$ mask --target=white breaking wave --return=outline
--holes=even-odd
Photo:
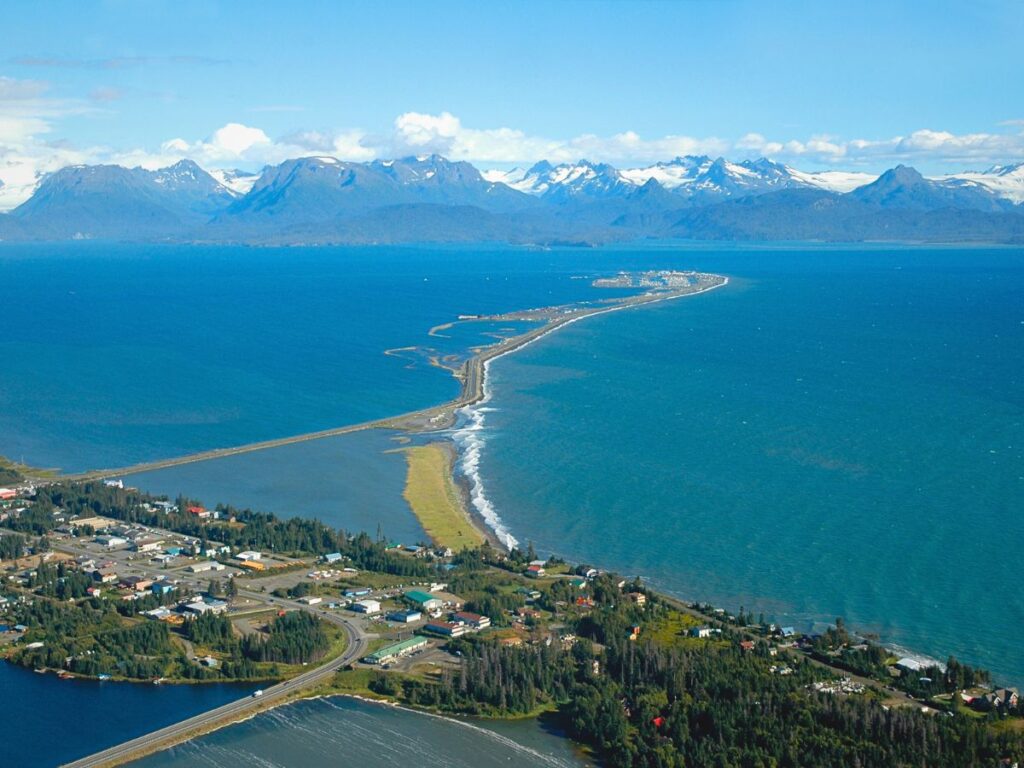
[[[470,500],[473,507],[502,543],[510,549],[518,546],[518,541],[504,524],[491,501],[487,496],[479,469],[481,453],[485,442],[483,431],[486,414],[495,410],[486,406],[492,395],[489,380],[489,360],[484,362],[483,383],[483,396],[477,404],[461,408],[458,412],[461,425],[453,431],[452,438],[458,450],[459,456],[458,467],[469,483]]]
[[[456,410],[460,423],[451,433],[459,455],[458,468],[469,482],[470,498],[473,507],[502,543],[511,549],[518,546],[519,542],[507,528],[487,494],[479,469],[480,459],[485,442],[483,433],[486,414],[497,410],[487,405],[492,399],[490,364],[502,357],[520,350],[556,331],[586,318],[631,308],[630,303],[613,306],[573,318],[545,331],[526,342],[483,361],[482,396],[477,403]],[[721,283],[709,287],[695,293],[670,295],[648,302],[652,304],[701,294],[728,284],[730,279],[726,276]]]

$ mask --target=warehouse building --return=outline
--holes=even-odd
[[[368,656],[363,659],[365,663],[381,665],[388,664],[426,647],[429,644],[427,638],[420,636],[415,636],[408,639],[381,649]]]

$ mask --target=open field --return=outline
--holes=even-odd
[[[426,532],[437,546],[450,548],[455,551],[482,544],[485,538],[474,525],[462,506],[458,491],[452,479],[451,466],[452,459],[451,448],[448,444],[432,443],[427,445],[402,448],[409,466],[404,496]]]

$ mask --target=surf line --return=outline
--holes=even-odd
[[[494,361],[518,351],[562,328],[584,319],[612,312],[700,294],[728,284],[729,279],[723,276],[722,281],[693,292],[667,295],[647,301],[621,304],[576,315],[561,322],[555,321],[532,337],[515,346],[500,351],[484,359],[481,365],[480,385],[480,396],[477,401],[458,408],[456,412],[463,424],[453,429],[451,435],[459,453],[458,469],[468,483],[469,499],[475,513],[493,532],[496,537],[510,550],[518,546],[519,542],[505,523],[488,495],[480,470],[480,461],[485,444],[484,431],[486,414],[495,410],[487,405],[491,400],[493,393],[491,386],[490,367]]]

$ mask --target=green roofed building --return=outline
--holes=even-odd
[[[400,642],[380,649],[364,658],[363,661],[370,664],[384,665],[408,655],[427,646],[428,642],[427,638],[420,636],[416,636]]]
[[[405,593],[405,598],[425,611],[440,610],[443,606],[443,601],[432,594],[416,590]]]

